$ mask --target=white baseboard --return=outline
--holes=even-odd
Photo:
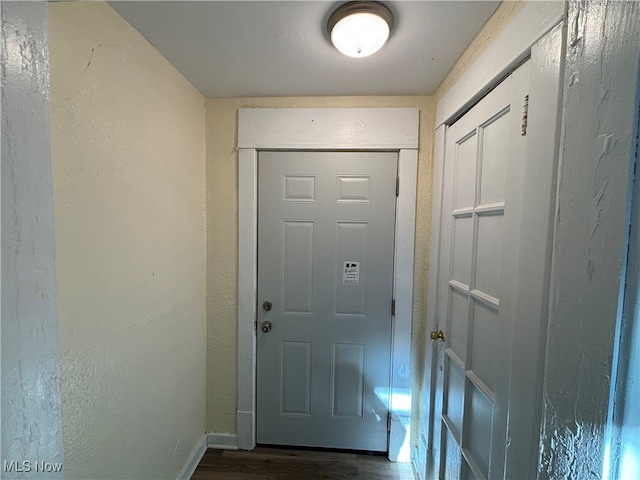
[[[202,439],[197,443],[194,449],[181,471],[178,477],[178,480],[189,480],[195,471],[203,456],[206,451],[207,447],[207,436],[203,435]]]
[[[190,480],[190,479],[208,448],[228,449],[237,450],[237,437],[235,434],[219,433],[206,433],[197,444],[178,476],[176,480]]]
[[[207,433],[207,444],[208,448],[228,449],[237,450],[238,448],[238,442],[236,434],[223,433]]]

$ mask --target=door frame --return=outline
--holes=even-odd
[[[256,332],[257,298],[257,183],[258,151],[272,149],[287,150],[398,151],[398,176],[401,187],[397,198],[394,263],[394,283],[395,315],[392,320],[391,391],[410,392],[411,342],[415,222],[417,177],[419,112],[417,108],[241,108],[238,112],[239,205],[238,250],[238,376],[237,445],[239,449],[252,450],[256,444]],[[410,461],[409,439],[403,424],[410,420],[411,412],[404,407],[400,411],[391,404],[390,409],[391,415],[389,457],[391,461]]]
[[[519,418],[527,417],[532,421],[509,426],[509,436],[519,440],[539,435],[542,409],[542,388],[553,233],[553,212],[555,207],[556,177],[561,116],[560,111],[565,46],[564,21],[566,14],[565,2],[528,2],[496,39],[437,103],[434,142],[434,173],[429,280],[426,323],[427,330],[438,331],[441,307],[437,302],[440,258],[441,212],[448,127],[465,113],[525,60],[531,57],[530,98],[548,95],[542,107],[531,105],[528,117],[530,135],[536,135],[527,144],[525,157],[553,163],[546,174],[534,164],[525,161],[525,198],[533,198],[541,192],[546,192],[546,197],[536,204],[531,214],[535,221],[524,223],[520,233],[525,245],[519,256],[535,256],[540,260],[531,275],[517,284],[518,308],[527,309],[530,318],[538,318],[540,323],[518,324],[513,340],[513,349],[534,354],[538,360],[534,365],[517,362],[511,366],[511,371],[523,370],[528,373],[516,379],[510,389],[509,408]],[[421,401],[425,417],[420,420],[422,431],[418,442],[419,478],[437,478],[441,434],[435,397],[436,384],[445,349],[428,341],[425,349],[424,390],[430,392]],[[527,452],[523,441],[513,441],[506,459],[507,477],[523,477],[522,472],[537,468],[537,452]],[[536,377],[536,385],[529,385],[526,380]]]

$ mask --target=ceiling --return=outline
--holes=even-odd
[[[433,94],[459,57],[501,3],[497,1],[406,1],[384,2],[392,11],[396,22],[388,44],[371,57],[356,59],[343,56],[329,42],[325,27],[329,16],[342,2],[330,0],[281,1],[270,0],[233,1],[131,1],[109,2],[112,7],[133,26],[206,97],[267,96],[429,95]]]

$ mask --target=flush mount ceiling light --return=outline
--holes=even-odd
[[[373,1],[352,1],[341,6],[331,14],[327,26],[329,35],[334,46],[342,53],[348,56],[357,58],[369,56],[377,51],[385,44],[394,25],[394,20],[391,11],[381,3]]]

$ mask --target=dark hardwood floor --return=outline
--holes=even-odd
[[[415,480],[411,465],[389,462],[386,457],[362,454],[268,448],[261,447],[251,451],[243,451],[208,449],[191,478],[193,480],[290,480],[323,479],[337,480],[352,479],[385,480]]]

